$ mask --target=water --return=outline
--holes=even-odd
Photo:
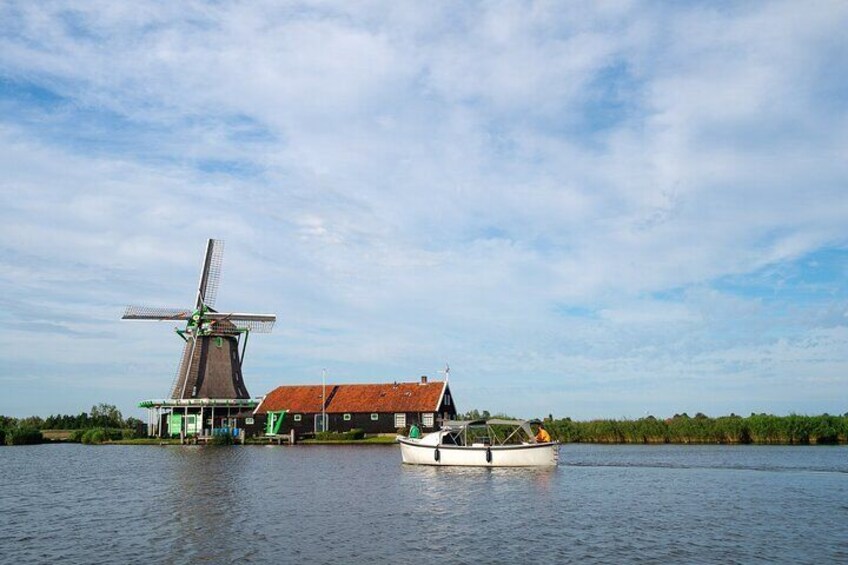
[[[682,562],[743,563],[762,562],[848,563],[848,447],[656,446],[563,446],[560,467],[554,470],[425,468],[401,465],[397,446],[196,447],[46,445],[0,448],[0,561],[7,563],[58,562],[68,563],[251,562],[305,563],[426,562],[451,563]]]

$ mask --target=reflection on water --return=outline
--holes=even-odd
[[[798,447],[564,446],[559,469],[487,469],[402,466],[397,447],[177,447],[56,445],[0,448],[0,542],[3,562],[185,562],[190,561],[361,562],[436,561],[444,563],[512,563],[669,561],[744,562],[759,560],[826,562],[848,561],[848,447]]]

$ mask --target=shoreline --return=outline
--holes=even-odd
[[[686,446],[690,447],[701,446],[721,446],[792,447],[834,447],[847,446],[848,442],[817,443],[813,442],[807,443],[751,442],[747,443],[735,442],[705,442],[691,441],[665,442],[651,441],[643,442],[621,441],[574,441],[570,442],[561,442],[560,446],[577,445],[629,446],[647,446],[651,447],[666,446]],[[178,446],[182,445],[189,446],[204,445],[192,443],[181,443],[179,439],[153,438],[137,438],[106,441],[100,443],[88,444],[66,440],[53,439],[30,445],[62,445],[71,444],[99,446],[104,445]],[[394,438],[372,438],[363,440],[320,440],[308,439],[295,443],[294,446],[393,446],[398,444]],[[279,446],[274,442],[264,439],[247,439],[244,444],[235,443],[230,445],[261,446]]]

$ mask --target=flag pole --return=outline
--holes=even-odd
[[[326,373],[326,369],[322,369],[322,431],[327,432],[326,425]]]

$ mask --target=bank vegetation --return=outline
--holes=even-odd
[[[113,405],[101,403],[92,407],[90,411],[74,415],[51,415],[45,418],[34,416],[23,418],[0,416],[0,445],[25,445],[56,441],[95,444],[119,440],[129,440],[143,435],[143,424],[139,419],[131,417],[124,419],[120,411]]]
[[[839,444],[848,443],[848,413],[841,416],[825,414],[814,416],[792,414],[787,416],[778,416],[767,414],[752,414],[746,417],[734,415],[713,418],[700,413],[692,417],[684,413],[667,419],[659,419],[652,416],[637,419],[574,421],[569,418],[557,419],[546,419],[546,426],[554,438],[565,443],[643,444],[760,444],[783,445]]]

